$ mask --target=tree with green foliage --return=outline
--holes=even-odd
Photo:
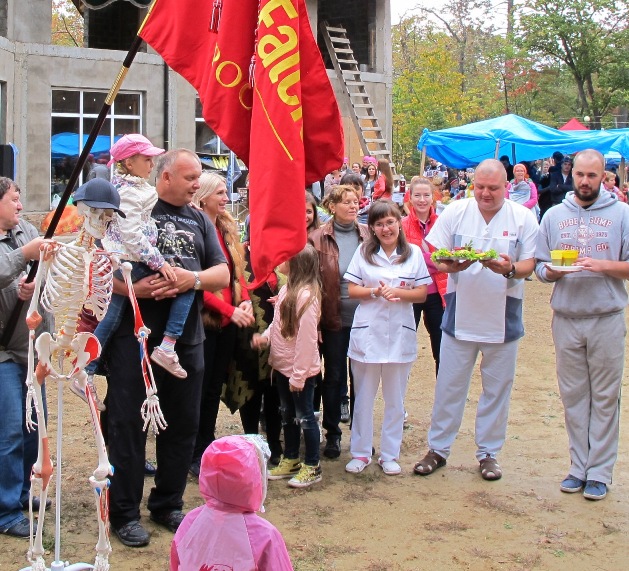
[[[419,17],[415,16],[404,20],[394,28],[393,39],[393,65],[394,71],[393,94],[393,158],[398,171],[411,175],[419,163],[418,155],[415,150],[418,138],[424,128],[438,129],[450,126],[461,112],[461,78],[457,71],[457,58],[450,48],[450,43],[446,35],[433,32],[425,27]]]
[[[52,44],[79,47],[83,47],[84,29],[84,22],[83,17],[79,12],[71,0],[52,0],[52,31],[51,29]]]
[[[601,119],[615,106],[628,104],[629,84],[629,3],[625,0],[525,0],[520,17],[519,36],[524,48],[530,50],[542,65],[549,67],[559,65],[569,71],[576,85],[578,106],[575,114],[591,117],[591,127],[601,129]]]

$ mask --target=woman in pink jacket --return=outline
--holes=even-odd
[[[255,511],[263,511],[263,504],[266,494],[266,463],[270,453],[264,441],[258,436],[228,436],[214,441],[205,451],[202,457],[199,480],[200,491],[206,503],[187,514],[176,533],[171,546],[170,563],[171,571],[223,569],[234,571],[292,571],[293,569],[284,541],[279,531],[269,522],[257,515]]]
[[[322,480],[319,458],[320,433],[319,426],[314,414],[313,399],[316,377],[320,371],[320,361],[317,329],[320,315],[321,287],[319,273],[319,257],[313,245],[307,244],[303,250],[280,267],[279,271],[288,275],[287,284],[280,289],[271,326],[262,334],[253,334],[252,347],[261,348],[270,343],[270,363],[273,368],[273,379],[277,384],[280,398],[285,444],[285,452],[278,466],[269,471],[269,480],[290,478],[288,485],[295,488],[307,487]],[[300,435],[303,428],[306,458],[302,464],[299,457]]]

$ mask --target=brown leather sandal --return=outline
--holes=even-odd
[[[496,459],[488,455],[479,461],[480,465],[481,474],[482,478],[486,480],[491,481],[499,480],[502,476],[502,470]]]
[[[415,464],[413,472],[419,475],[426,476],[431,474],[438,469],[446,465],[446,459],[441,456],[432,450],[430,450],[423,459]]]

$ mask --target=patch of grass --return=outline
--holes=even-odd
[[[468,494],[468,498],[474,503],[479,506],[489,510],[509,515],[518,517],[526,514],[523,510],[500,498],[494,494],[492,494],[485,492],[474,493]]]
[[[400,569],[400,566],[396,564],[392,567],[390,562],[386,562],[381,560],[377,560],[375,561],[371,561],[365,568],[364,566],[365,571],[395,571]]]
[[[493,556],[487,551],[475,546],[467,550],[468,553],[472,556],[479,559],[489,559],[489,560],[493,559]]]
[[[517,553],[509,554],[509,559],[514,563],[518,564],[524,569],[529,570],[534,568],[540,565],[541,561],[541,556],[539,553],[525,554]]]
[[[553,551],[553,555],[556,557],[563,557],[565,556],[565,552],[564,551],[559,549],[560,550],[557,550]]]
[[[427,523],[423,526],[429,531],[443,533],[458,533],[469,530],[470,526],[465,523],[458,521],[445,521],[435,523],[433,522]]]

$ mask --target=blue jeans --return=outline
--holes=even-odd
[[[94,334],[99,341],[103,353],[112,336],[120,325],[128,300],[127,296],[113,294],[105,316],[95,329]],[[172,302],[167,323],[165,327],[164,335],[177,339],[182,335],[183,329],[195,296],[195,291],[191,289],[183,293],[178,294]],[[134,263],[131,275],[132,282],[157,273],[144,264],[140,263]],[[89,374],[94,374],[100,362],[100,357],[90,362],[84,370]]]
[[[37,458],[38,440],[38,431],[28,432],[25,424],[26,366],[10,361],[0,362],[0,401],[2,408],[0,415],[0,530],[4,530],[16,524],[24,518],[21,507],[21,502],[27,500],[29,495],[31,469]],[[45,391],[43,391],[44,403],[44,414],[46,414],[45,401]]]
[[[280,398],[282,419],[282,424],[284,431],[285,447],[284,456],[288,459],[299,459],[300,434],[303,429],[305,448],[305,455],[304,464],[316,467],[319,463],[319,451],[320,435],[318,423],[314,415],[313,398],[316,377],[311,377],[306,380],[304,388],[298,392],[291,392],[289,386],[289,379],[277,371],[272,371],[273,378],[277,385]]]

